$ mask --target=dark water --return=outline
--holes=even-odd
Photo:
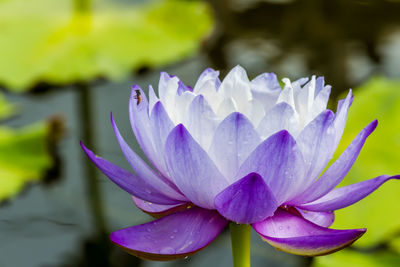
[[[0,209],[0,267],[29,266],[177,266],[181,264],[187,266],[232,266],[229,233],[222,234],[213,244],[194,256],[180,261],[161,263],[138,260],[110,244],[107,239],[107,234],[117,229],[150,221],[150,217],[137,210],[129,196],[95,170],[90,168],[79,146],[80,139],[98,154],[121,166],[129,168],[114,137],[108,116],[112,110],[122,133],[137,151],[137,145],[130,128],[128,116],[128,100],[131,84],[136,83],[145,88],[150,84],[157,85],[160,69],[151,69],[134,75],[119,83],[103,83],[88,87],[75,86],[22,95],[7,94],[8,99],[17,103],[22,109],[21,115],[6,122],[11,126],[21,126],[57,114],[63,116],[66,126],[65,136],[58,147],[60,176],[49,185],[38,184],[31,186],[11,202],[3,204]],[[186,84],[193,85],[204,67],[212,67],[222,70],[223,75],[236,64],[240,64],[247,69],[250,77],[266,71],[277,72],[281,78],[285,76],[293,78],[315,74],[324,74],[327,82],[333,85],[335,96],[350,87],[356,86],[373,75],[383,75],[400,78],[400,3],[394,1],[210,1],[217,17],[217,29],[213,36],[204,41],[201,52],[186,60],[161,69],[179,76]],[[310,260],[276,251],[256,237],[252,237],[252,258],[254,266],[307,266]]]

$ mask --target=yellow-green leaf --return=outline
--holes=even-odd
[[[161,65],[184,58],[198,49],[200,40],[211,31],[212,21],[208,7],[204,2],[172,0],[164,1],[146,1],[141,4],[126,3],[122,5],[111,1],[93,1],[93,7],[90,13],[74,12],[73,0],[2,0],[0,6],[0,83],[15,91],[22,91],[40,82],[61,85],[79,81],[86,81],[101,77],[112,79],[118,79],[130,73],[133,69],[143,66],[154,66]]]
[[[348,249],[347,249],[325,256],[323,256],[314,258],[312,266],[315,267],[379,267],[388,267],[399,266],[400,260],[400,255],[394,253],[386,252],[374,252],[376,253],[367,252],[363,253]]]
[[[27,182],[36,181],[44,176],[46,170],[52,165],[53,161],[48,150],[49,147],[48,140],[50,133],[50,128],[46,122],[43,122],[15,130],[7,127],[0,127],[0,201],[13,196],[21,190]]]
[[[374,119],[378,119],[379,123],[374,133],[369,137],[353,167],[341,185],[352,184],[384,174],[394,175],[400,173],[400,81],[388,80],[381,78],[374,78],[361,87],[354,90],[355,99],[350,111],[344,135],[338,150],[342,152],[361,129]],[[398,232],[400,228],[400,181],[394,180],[388,182],[363,200],[351,206],[336,212],[336,219],[333,228],[356,228],[367,227],[367,232],[354,246],[374,246],[379,242],[383,242],[393,237],[393,233]]]

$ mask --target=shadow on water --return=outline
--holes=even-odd
[[[108,235],[113,230],[148,221],[148,217],[131,208],[130,198],[103,177],[80,150],[78,140],[83,140],[86,146],[99,152],[117,164],[127,164],[118,149],[109,125],[103,126],[108,120],[110,109],[114,111],[122,125],[120,130],[132,138],[127,116],[127,102],[131,81],[119,84],[108,84],[101,80],[94,83],[82,84],[60,90],[49,90],[47,85],[37,86],[36,94],[10,97],[30,107],[34,112],[6,123],[18,125],[58,111],[66,113],[67,135],[60,147],[60,152],[55,169],[48,174],[48,180],[60,173],[62,180],[50,183],[52,188],[47,191],[40,187],[34,187],[29,193],[3,207],[1,211],[4,217],[0,217],[0,251],[10,253],[10,260],[0,256],[0,266],[14,266],[18,256],[10,252],[25,246],[44,246],[44,251],[39,252],[44,262],[35,262],[32,266],[172,266],[182,265],[203,266],[219,262],[224,266],[231,266],[229,241],[225,234],[208,248],[191,259],[170,263],[155,263],[142,261],[129,255],[109,242]],[[393,1],[333,1],[325,0],[272,2],[266,1],[242,1],[254,4],[236,5],[241,0],[209,0],[216,16],[217,25],[213,36],[204,43],[202,52],[193,59],[166,67],[168,71],[179,76],[189,85],[193,85],[200,71],[208,66],[222,70],[222,76],[234,65],[241,64],[248,70],[251,77],[261,72],[270,71],[278,72],[279,76],[296,77],[313,73],[323,74],[334,87],[333,95],[337,96],[343,91],[360,83],[373,74],[384,73],[385,61],[379,48],[386,34],[400,28],[400,4]],[[254,240],[254,253],[256,266],[263,266],[267,261],[269,266],[309,266],[313,258],[300,258],[275,251],[258,240]],[[135,81],[144,87],[148,84],[158,84],[158,71],[144,65],[135,76]],[[351,63],[359,53],[364,61],[357,61],[361,74],[354,74]],[[44,235],[36,239],[42,233],[55,236],[48,240]],[[54,127],[63,127],[55,118]],[[56,252],[55,244],[59,245],[62,249]],[[30,222],[26,226],[20,222]]]

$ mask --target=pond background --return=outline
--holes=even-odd
[[[324,75],[327,83],[333,86],[331,106],[336,104],[335,98],[350,88],[357,87],[375,75],[396,78],[400,78],[400,1],[292,1],[223,0],[208,2],[213,12],[215,23],[212,34],[202,37],[198,51],[178,61],[156,67],[144,65],[133,70],[133,74],[118,81],[101,80],[81,86],[70,85],[54,88],[48,85],[34,86],[32,91],[22,94],[15,94],[3,89],[7,99],[20,107],[20,114],[1,123],[11,127],[19,127],[59,114],[65,125],[64,135],[57,147],[57,164],[45,182],[32,184],[19,194],[0,206],[0,266],[193,266],[232,266],[229,233],[225,232],[211,245],[195,255],[183,260],[161,263],[140,260],[123,252],[108,241],[107,235],[114,230],[150,221],[151,217],[137,210],[130,197],[89,164],[79,145],[80,139],[98,154],[129,170],[129,166],[119,148],[109,122],[109,115],[112,110],[122,133],[135,150],[140,151],[130,127],[128,115],[128,101],[131,84],[137,84],[144,88],[150,83],[156,88],[161,70],[179,76],[185,84],[193,86],[200,73],[208,66],[221,71],[221,78],[235,65],[240,64],[247,70],[250,79],[263,72],[276,72],[280,78],[287,77],[293,79],[314,74]],[[310,266],[312,259],[290,255],[274,249],[254,235],[252,239],[252,266]],[[128,8],[134,8],[129,1],[125,1]],[[398,125],[393,125],[393,130],[400,130]]]

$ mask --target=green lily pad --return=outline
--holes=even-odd
[[[391,239],[388,245],[390,248],[392,250],[396,252],[400,255],[400,237],[398,234],[395,238]]]
[[[28,182],[36,181],[44,177],[46,170],[52,166],[53,160],[48,151],[48,138],[50,134],[50,128],[47,123],[43,122],[15,130],[7,127],[0,127],[0,202],[17,194],[24,186]]]
[[[212,21],[208,6],[204,2],[171,0],[167,1],[150,1],[140,4],[129,4],[119,5],[113,1],[95,1],[90,13],[74,11],[72,0],[29,0],[1,0],[0,5],[0,83],[14,91],[24,91],[40,82],[61,85],[98,78],[118,79],[130,73],[133,69],[143,66],[158,66],[186,57],[198,49],[200,40],[211,31]]]
[[[400,262],[400,255],[394,253],[386,252],[380,251],[382,252],[368,253],[364,253],[348,249],[346,249],[335,253],[325,256],[314,258],[312,266],[315,267],[373,267],[389,267],[398,266]]]
[[[15,105],[11,103],[6,100],[3,94],[0,94],[0,120],[6,119],[7,118],[11,116],[15,113],[16,109]]]
[[[0,126],[0,202],[17,194],[29,182],[37,181],[44,177],[45,173],[53,164],[53,158],[49,151],[49,147],[54,143],[61,133],[61,129],[58,125],[60,120],[56,119],[36,123],[19,129],[15,129],[5,126]],[[0,118],[4,119],[14,114],[15,112],[14,104],[10,103],[0,93]]]
[[[337,151],[342,152],[361,129],[374,119],[378,119],[378,127],[367,140],[357,160],[341,186],[358,182],[384,174],[394,175],[400,173],[400,81],[388,80],[381,78],[374,78],[361,87],[354,90],[355,99],[350,111],[344,135]],[[400,229],[400,181],[392,180],[383,185],[377,190],[361,201],[351,206],[336,212],[336,220],[332,227],[337,228],[368,228],[366,234],[353,245],[363,247],[371,247],[391,239]],[[336,153],[335,159],[340,153]]]

